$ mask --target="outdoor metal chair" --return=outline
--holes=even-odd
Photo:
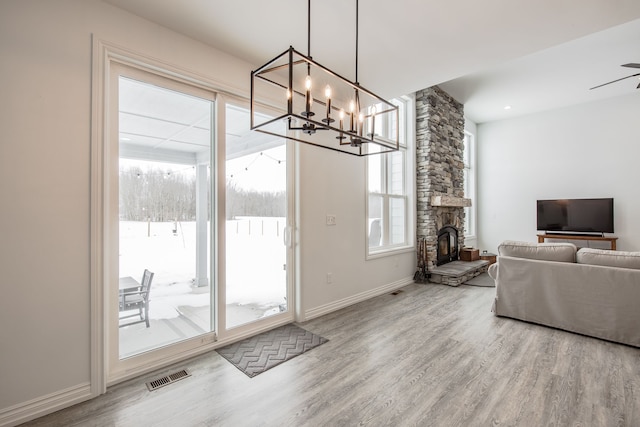
[[[125,323],[118,326],[122,327],[144,322],[145,322],[147,328],[150,327],[149,318],[149,300],[150,288],[154,273],[150,272],[149,270],[145,269],[140,286],[136,289],[134,288],[120,293],[119,298],[119,309],[120,313],[134,310],[138,310],[138,313],[130,314],[118,317],[120,320],[139,316],[140,320]]]

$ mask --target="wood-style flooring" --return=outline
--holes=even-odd
[[[168,369],[112,387],[103,396],[25,424],[31,426],[455,426],[640,426],[640,349],[591,338],[511,319],[495,317],[490,311],[495,288],[412,284],[397,295],[387,294],[307,322],[301,326],[331,341],[251,379],[214,352],[178,364]],[[188,368],[194,376],[152,392],[147,391],[144,382],[180,368]]]

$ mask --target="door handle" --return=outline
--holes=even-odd
[[[283,231],[283,242],[286,247],[290,248],[291,246],[292,241],[291,236],[291,227],[287,226],[286,226]]]

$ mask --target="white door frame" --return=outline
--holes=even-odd
[[[298,259],[296,215],[295,189],[297,157],[297,148],[287,141],[288,185],[288,225],[292,243],[288,252],[288,307],[287,316],[273,316],[263,323],[235,328],[229,333],[221,328],[216,328],[221,334],[216,342],[210,338],[202,339],[200,346],[193,348],[186,346],[170,356],[149,360],[147,364],[123,369],[116,375],[108,376],[109,326],[105,319],[109,309],[109,273],[106,262],[112,237],[106,232],[106,223],[109,219],[109,204],[105,197],[110,193],[107,160],[114,154],[110,152],[109,110],[110,77],[112,64],[122,64],[167,77],[173,80],[219,94],[216,106],[216,148],[224,144],[224,117],[219,116],[227,98],[232,101],[247,102],[245,98],[233,95],[238,89],[125,49],[93,37],[92,83],[92,98],[90,211],[91,221],[90,287],[91,291],[90,307],[91,361],[91,398],[105,393],[108,386],[214,349],[245,336],[260,332],[291,321],[297,317],[299,295],[299,279],[296,269]],[[225,272],[218,255],[212,260],[213,270],[219,277]],[[222,319],[226,314],[224,310],[224,299],[218,296],[215,316]],[[218,180],[212,179],[217,190],[224,186],[224,168],[218,168]],[[224,201],[218,202],[214,196],[214,209],[224,216]],[[212,292],[219,296],[223,295],[216,280],[212,277]],[[224,161],[224,156],[214,153],[215,162]],[[224,234],[218,234],[217,239],[224,242]],[[218,230],[224,228],[218,216]],[[221,253],[214,241],[214,252]]]

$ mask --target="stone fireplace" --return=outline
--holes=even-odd
[[[438,87],[433,87],[416,92],[416,125],[417,177],[416,181],[417,199],[417,241],[425,240],[427,270],[431,271],[437,266],[457,259],[459,250],[464,244],[464,228],[465,213],[464,208],[471,205],[470,199],[464,199],[464,162],[463,158],[464,120],[463,106]],[[450,233],[445,238],[441,230],[446,230]]]

